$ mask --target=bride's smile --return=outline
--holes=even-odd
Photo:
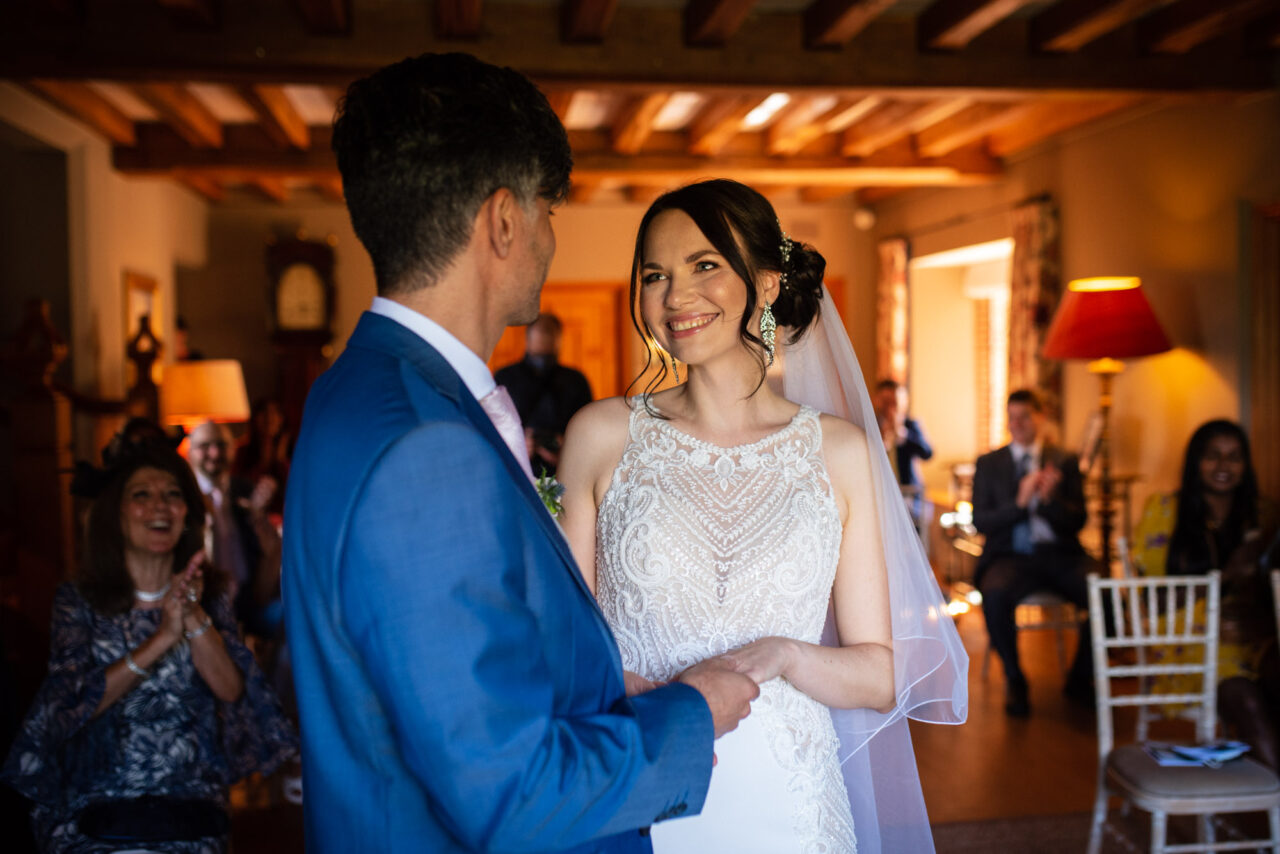
[[[688,337],[701,331],[717,317],[713,314],[700,314],[690,317],[680,317],[671,319],[667,323],[668,328],[672,331],[673,337],[678,338]]]

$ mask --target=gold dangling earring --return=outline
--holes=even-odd
[[[775,359],[776,335],[776,321],[769,302],[765,302],[763,307],[760,319],[760,328],[761,336],[768,353],[767,367],[771,367]]]
[[[680,384],[680,378],[677,361],[673,354],[668,354],[670,359],[673,376],[676,384]]]

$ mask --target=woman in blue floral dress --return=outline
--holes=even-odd
[[[107,472],[108,480],[89,513],[86,555],[76,582],[60,586],[55,600],[49,670],[0,774],[0,779],[33,801],[33,829],[43,852],[123,851],[222,852],[227,844],[227,787],[253,771],[268,773],[297,752],[297,738],[250,653],[239,638],[223,574],[203,564],[204,503],[188,464],[174,451],[158,442],[124,449]]]

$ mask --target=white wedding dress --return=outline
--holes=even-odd
[[[695,663],[766,636],[786,636],[816,644],[822,635],[843,532],[824,461],[819,412],[803,406],[787,427],[755,443],[725,449],[703,442],[648,414],[639,399],[632,400],[629,439],[597,515],[597,596],[620,647],[624,668],[656,681],[667,681]],[[701,815],[662,822],[651,830],[656,854],[824,852],[856,852],[853,818],[837,755],[838,742],[828,709],[779,678],[764,684],[748,718],[716,743],[717,762]]]

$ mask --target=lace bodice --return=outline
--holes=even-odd
[[[637,402],[629,419],[629,440],[599,510],[597,526],[598,599],[620,645],[624,667],[654,680],[666,680],[701,660],[768,635],[781,635],[816,643],[821,636],[843,531],[823,458],[819,413],[804,406],[784,429],[751,444],[724,449],[690,436],[663,420],[652,417]]]

